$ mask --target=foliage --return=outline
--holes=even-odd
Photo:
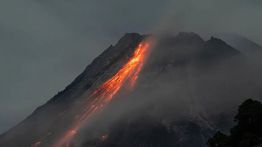
[[[237,122],[237,125],[231,129],[231,133],[228,136],[220,132],[217,132],[213,137],[209,139],[208,143],[209,147],[262,147],[262,104],[258,101],[250,99],[248,99],[243,103],[239,106],[238,113],[235,117],[235,121]]]

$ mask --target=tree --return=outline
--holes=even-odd
[[[208,142],[209,147],[260,147],[262,143],[262,104],[258,101],[250,99],[248,99],[239,106],[238,112],[236,116],[235,115],[235,120],[237,123],[237,125],[231,129],[231,135],[227,136],[220,132],[218,132],[213,136],[215,137],[210,138]]]

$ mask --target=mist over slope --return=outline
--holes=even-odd
[[[78,107],[84,107],[82,103],[90,92],[103,83],[107,79],[116,73],[119,69],[126,61],[130,57],[138,43],[140,43],[143,38],[143,36],[134,33],[130,33],[122,37],[116,45],[112,45],[106,50],[89,65],[71,84],[52,98],[45,104],[36,109],[30,116],[15,127],[11,129],[2,135],[0,140],[0,145],[13,147],[20,146],[29,146],[36,141],[40,139],[44,138],[45,142],[45,146],[48,146],[57,136],[61,132],[68,128],[72,122],[77,112],[76,113],[74,109]]]
[[[260,79],[261,68],[249,61],[249,58],[239,50],[232,47],[222,40],[213,37],[206,41],[196,34],[192,33],[181,33],[176,36],[164,36],[160,38],[152,53],[142,74],[136,91],[126,98],[111,107],[112,113],[108,112],[101,118],[100,122],[108,121],[114,116],[119,115],[113,124],[113,129],[109,129],[108,140],[101,143],[101,146],[174,146],[193,147],[206,146],[206,142],[217,129],[227,131],[233,124],[232,118],[239,103],[250,97],[257,98],[261,98],[261,77]],[[83,146],[98,145],[93,143],[96,139],[85,142]],[[86,133],[82,136],[89,136]]]
[[[261,88],[262,84],[261,80],[262,67],[249,61],[249,56],[236,46],[229,44],[218,38],[213,37],[208,40],[204,40],[198,35],[194,33],[180,33],[176,36],[168,35],[156,36],[155,46],[151,49],[151,53],[141,75],[139,76],[138,83],[135,90],[129,94],[122,92],[116,98],[106,109],[95,117],[84,127],[71,144],[72,147],[84,147],[88,146],[103,147],[155,146],[156,147],[165,146],[204,147],[208,138],[218,129],[222,130],[230,128],[233,124],[231,120],[234,111],[239,103],[248,97],[257,98],[262,97]],[[44,140],[40,147],[47,147],[56,139],[57,135],[68,127],[77,113],[78,108],[84,108],[82,103],[88,94],[117,72],[122,65],[128,60],[133,52],[135,47],[148,36],[131,33],[121,38],[117,44],[108,48],[86,68],[84,72],[77,77],[64,91],[60,92],[37,110],[25,120],[4,134],[0,138],[0,145],[8,147],[27,147],[40,138]]]

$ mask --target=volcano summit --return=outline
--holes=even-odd
[[[262,97],[261,88],[262,84],[261,80],[262,69],[261,64],[254,63],[252,59],[252,48],[247,55],[237,48],[238,44],[229,44],[221,39],[213,37],[206,41],[197,34],[182,32],[175,36],[171,35],[156,36],[152,35],[141,35],[134,33],[125,34],[116,44],[109,47],[99,56],[68,86],[52,98],[45,104],[36,109],[32,114],[19,124],[0,136],[0,147],[135,147],[169,147],[173,146],[184,147],[205,147],[207,140],[218,130],[226,130],[233,125],[231,119],[238,104],[248,97],[257,98]],[[262,46],[256,45],[256,54],[261,54]],[[246,40],[247,44],[250,44],[250,40]],[[247,45],[244,47],[252,47],[252,45]],[[246,42],[242,39],[241,44]]]

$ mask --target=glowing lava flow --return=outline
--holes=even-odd
[[[141,42],[135,50],[133,54],[133,55],[123,67],[112,77],[104,83],[93,92],[88,99],[92,99],[92,101],[88,103],[85,110],[75,121],[72,127],[60,137],[60,139],[53,145],[50,147],[70,147],[71,140],[74,138],[78,131],[82,126],[94,113],[102,110],[112,99],[119,91],[121,88],[125,83],[133,88],[137,80],[139,74],[142,68],[145,61],[146,55],[148,51],[149,45],[147,42]]]

